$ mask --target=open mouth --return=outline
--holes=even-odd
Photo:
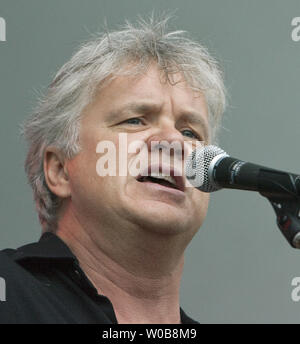
[[[176,185],[169,181],[168,181],[165,179],[158,178],[150,176],[142,176],[137,180],[140,182],[148,182],[155,183],[171,188],[179,190],[179,189]]]
[[[183,177],[179,173],[172,168],[171,169],[168,173],[164,173],[163,170],[162,166],[149,166],[148,168],[144,170],[142,174],[141,174],[137,177],[137,181],[143,183],[150,183],[162,185],[162,186],[177,190],[184,192],[185,190],[185,185]]]

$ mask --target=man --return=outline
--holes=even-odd
[[[183,175],[175,176],[174,169],[183,165],[184,147],[192,148],[199,142],[213,142],[225,103],[224,88],[220,71],[216,62],[202,46],[185,37],[181,31],[166,33],[167,18],[160,22],[153,20],[140,22],[135,26],[128,24],[122,30],[101,35],[85,44],[60,70],[34,113],[24,125],[24,133],[29,143],[29,151],[24,166],[33,190],[43,234],[39,242],[26,245],[16,250],[7,249],[0,252],[0,274],[6,281],[6,301],[0,303],[0,322],[7,323],[196,323],[180,308],[179,290],[186,247],[202,224],[206,215],[209,199],[208,195],[188,186]],[[167,143],[178,142],[182,148],[171,153],[170,175],[163,174],[161,162],[155,175],[149,154],[143,161],[149,173],[148,177],[123,173],[101,175],[100,161],[101,143],[110,141],[120,159],[114,159],[117,171],[123,159],[127,158],[126,173],[138,157],[139,150],[121,153],[120,134],[125,135],[128,145],[138,143],[153,155],[153,150],[162,158]]]

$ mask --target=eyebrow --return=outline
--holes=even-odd
[[[140,114],[155,113],[160,113],[162,106],[161,104],[146,102],[133,102],[125,105],[118,109],[115,109],[109,112],[105,120],[107,122],[113,122],[119,119],[120,116],[127,113],[136,113]],[[209,126],[207,122],[204,118],[202,114],[194,111],[185,111],[180,114],[178,122],[181,123],[188,123],[202,128],[204,133],[205,139],[209,139],[210,135],[210,130]]]
[[[122,115],[128,113],[133,113],[146,114],[151,112],[154,113],[158,113],[161,109],[162,106],[160,104],[152,103],[141,102],[141,103],[137,102],[133,102],[125,105],[118,109],[115,109],[109,112],[105,120],[107,122],[112,122],[116,120]]]

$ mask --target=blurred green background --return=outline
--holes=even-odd
[[[299,0],[247,0],[162,0],[122,0],[54,0],[50,1],[32,0],[21,1],[0,0],[0,16],[6,20],[7,42],[0,42],[0,138],[1,170],[0,179],[0,248],[15,247],[38,239],[41,232],[33,204],[31,191],[26,181],[23,165],[26,150],[23,139],[19,135],[19,125],[34,107],[39,91],[48,85],[58,68],[67,61],[78,45],[96,31],[102,30],[105,18],[109,28],[116,28],[127,19],[135,21],[138,14],[147,15],[153,10],[157,13],[175,10],[176,19],[170,23],[170,28],[187,30],[193,38],[203,43],[221,61],[230,98],[224,118],[220,144],[231,155],[245,160],[300,174],[299,147],[300,117],[299,113],[300,43],[291,40],[292,18],[300,16]],[[300,251],[291,248],[277,228],[273,211],[267,201],[256,193],[224,190],[212,195],[208,216],[205,223],[187,250],[185,267],[181,290],[181,304],[187,313],[202,323],[300,323],[300,304],[291,300],[291,279],[300,275]]]

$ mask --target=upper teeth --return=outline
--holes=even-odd
[[[176,185],[176,183],[175,179],[171,176],[165,175],[161,173],[154,173],[156,172],[150,174],[151,177],[159,179],[163,179],[175,185]]]

